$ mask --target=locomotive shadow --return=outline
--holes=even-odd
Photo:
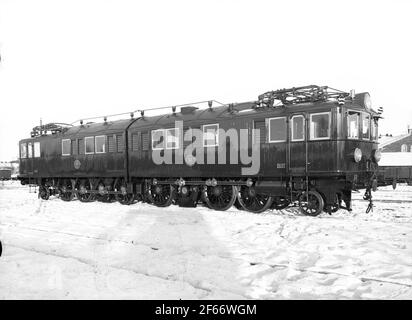
[[[155,298],[162,298],[177,299],[181,298],[232,299],[243,299],[247,290],[240,282],[238,275],[240,261],[233,258],[223,240],[219,240],[219,234],[213,230],[204,215],[217,213],[205,208],[183,208],[175,206],[164,208],[158,208],[146,204],[138,203],[131,207],[117,225],[106,230],[99,238],[109,238],[114,236],[125,241],[121,242],[111,242],[95,249],[95,254],[100,255],[108,259],[107,264],[101,264],[102,274],[107,273],[104,269],[110,266],[131,271],[157,280],[171,281],[170,290],[159,289],[159,295]],[[105,285],[111,292],[114,286],[119,286],[111,278],[103,275]],[[131,286],[140,286],[138,282],[127,284]],[[101,263],[102,259],[97,259]]]

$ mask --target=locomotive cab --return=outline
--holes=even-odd
[[[354,189],[361,188],[367,188],[372,182],[376,188],[375,183],[378,165],[381,156],[378,147],[378,124],[379,114],[371,108],[370,97],[368,93],[362,93],[355,96],[353,100],[345,104],[341,109],[341,126],[340,135],[341,139],[338,139],[338,149],[343,151],[339,153],[340,157],[340,169],[347,174],[347,179],[353,182]]]

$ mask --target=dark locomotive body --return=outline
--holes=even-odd
[[[143,116],[126,120],[92,123],[69,127],[55,127],[52,134],[44,134],[41,126],[33,138],[20,141],[21,154],[19,179],[24,183],[35,183],[39,185],[41,198],[47,198],[52,194],[59,194],[63,200],[71,200],[75,195],[82,201],[102,200],[109,201],[116,199],[128,205],[137,199],[154,203],[159,206],[166,206],[172,203],[195,206],[201,198],[212,209],[225,210],[233,204],[253,212],[260,212],[270,208],[282,208],[296,201],[305,213],[315,215],[323,211],[334,212],[340,207],[351,208],[351,191],[360,188],[366,188],[368,199],[371,189],[376,186],[376,174],[379,160],[376,123],[379,115],[364,104],[366,93],[349,97],[349,94],[338,94],[330,99],[285,103],[280,107],[275,107],[263,99],[259,101],[228,105],[199,110],[193,107],[184,107],[178,112],[153,117]],[[203,155],[206,163],[190,163],[183,151],[192,142],[184,139],[186,131],[198,129],[203,133],[202,140],[205,149],[211,156]],[[259,170],[251,174],[243,174],[241,169],[249,166],[229,161],[234,149],[240,159],[242,149],[247,148],[248,154],[253,155],[252,146],[258,143],[260,155]],[[247,143],[232,140],[216,133],[218,129],[226,131],[244,129],[247,134]],[[171,152],[174,161],[170,164],[155,164],[152,158],[155,152],[161,153]],[[226,148],[226,162],[219,164],[218,153],[224,144]],[[303,92],[316,90],[317,94],[326,87],[304,87]],[[252,129],[260,129],[258,138]],[[181,128],[176,129],[176,123],[181,123]]]

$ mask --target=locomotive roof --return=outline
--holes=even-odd
[[[61,133],[53,134],[54,137],[69,136],[83,136],[122,132],[128,128],[158,128],[172,126],[175,121],[188,121],[211,122],[216,119],[221,119],[225,117],[245,117],[259,114],[266,116],[287,114],[291,112],[315,111],[329,107],[338,106],[335,101],[313,102],[309,102],[283,106],[275,108],[255,108],[257,102],[253,101],[220,106],[211,108],[201,109],[192,108],[193,110],[186,111],[152,116],[144,116],[136,118],[83,124],[66,128]],[[345,100],[345,107],[364,108],[360,105],[355,101],[351,101]],[[23,139],[27,141],[33,139]],[[371,110],[372,114],[375,111]]]

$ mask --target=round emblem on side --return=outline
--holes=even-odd
[[[193,166],[196,162],[196,157],[192,156],[194,155],[189,154],[185,156],[185,161],[188,166]]]
[[[77,158],[74,162],[74,167],[77,171],[80,167],[81,165],[81,163]]]

